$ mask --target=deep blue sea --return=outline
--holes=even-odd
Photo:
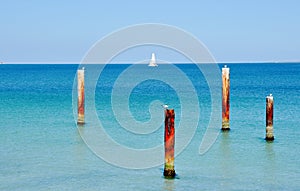
[[[193,102],[185,101],[194,98],[184,94],[187,86],[176,73],[170,72],[162,65],[150,69],[145,65],[140,65],[137,72],[130,79],[125,72],[132,65],[122,64],[106,65],[92,89],[87,81],[86,88],[86,125],[76,127],[76,107],[73,87],[76,87],[76,72],[79,65],[41,64],[24,65],[12,64],[0,64],[0,114],[1,118],[0,129],[0,190],[165,190],[169,191],[182,190],[300,190],[300,63],[275,63],[250,64],[228,64],[230,71],[230,132],[220,132],[216,140],[207,152],[199,155],[199,147],[213,111],[209,85],[199,68],[193,64],[179,64],[175,66],[187,77],[195,89],[196,95],[199,101],[199,113],[191,109]],[[99,151],[91,150],[91,146],[84,141],[81,136],[90,136],[89,131],[91,124],[89,103],[94,103],[97,117],[108,136],[118,144],[138,152],[163,144],[163,109],[155,107],[162,103],[167,103],[176,111],[175,129],[184,120],[192,124],[195,119],[199,119],[195,132],[187,146],[175,158],[175,169],[178,176],[174,179],[164,179],[163,174],[163,164],[142,168],[152,163],[152,156],[147,157],[144,153],[131,155],[133,160],[145,157],[137,168],[126,168],[127,163],[134,166],[122,153],[115,152],[109,144],[93,139]],[[274,142],[265,142],[265,98],[271,93],[274,97]],[[152,78],[141,80],[149,70],[158,75],[164,72],[172,84]],[[181,126],[176,135],[176,140],[189,135],[191,127]],[[146,122],[152,119],[158,118],[158,127],[146,129]],[[123,100],[124,96],[126,109],[131,112],[129,116],[118,109],[124,107]],[[88,71],[91,66],[86,65],[86,80],[93,74]],[[142,128],[132,127],[132,121],[138,121]],[[161,153],[154,153],[153,160],[164,157]],[[175,141],[175,150],[182,144]],[[122,73],[125,80],[117,82]],[[95,98],[88,97],[90,91],[94,94]],[[140,82],[131,87],[136,78]],[[124,166],[110,164],[119,162]],[[101,159],[103,153],[109,154]],[[187,107],[188,114],[183,113]],[[219,66],[221,71],[223,64]],[[221,129],[221,125],[215,128]],[[122,126],[128,125],[127,129]],[[187,94],[192,95],[193,91]]]

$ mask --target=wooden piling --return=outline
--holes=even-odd
[[[174,109],[165,109],[165,132],[164,136],[165,150],[165,159],[164,172],[164,176],[167,178],[174,178],[176,174],[174,168],[174,155],[175,135],[175,131],[174,124],[175,114]]]
[[[230,72],[229,68],[225,65],[222,69],[222,130],[230,130],[229,122],[229,118],[230,98]]]
[[[271,93],[270,95],[266,97],[266,140],[268,141],[272,141],[274,140],[273,127],[273,97]]]
[[[78,118],[77,123],[80,124],[84,124],[84,105],[85,100],[84,93],[84,68],[77,70],[78,86]]]

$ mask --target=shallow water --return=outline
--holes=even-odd
[[[0,65],[1,72],[0,91],[0,110],[2,123],[0,125],[0,190],[298,190],[300,186],[300,139],[299,119],[300,113],[300,64],[229,64],[231,72],[231,99],[230,132],[220,133],[216,141],[207,153],[199,156],[199,146],[208,123],[211,110],[209,90],[204,78],[194,65],[177,65],[189,78],[196,88],[200,102],[200,118],[198,126],[190,144],[175,159],[175,169],[178,176],[175,180],[163,179],[163,165],[140,170],[126,169],[111,165],[99,158],[89,149],[80,136],[73,116],[72,99],[72,91],[74,79],[76,75],[77,65],[7,65]],[[139,149],[152,147],[163,143],[163,127],[159,127],[152,133],[144,135],[135,134],[128,132],[119,125],[111,108],[111,93],[115,80],[129,65],[111,65],[106,67],[97,84],[95,101],[98,116],[109,135],[120,144]],[[135,119],[144,122],[150,119],[149,106],[152,100],[158,99],[165,103],[169,103],[176,111],[176,122],[179,123],[181,115],[180,100],[178,92],[162,82],[150,80],[142,83],[135,87],[131,93],[129,107]],[[264,141],[265,131],[265,97],[271,93],[274,97],[274,127],[275,141],[270,143]],[[185,136],[183,133],[175,136]],[[114,157],[119,155],[113,152]]]

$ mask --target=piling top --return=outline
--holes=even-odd
[[[221,69],[224,69],[229,70],[229,67],[227,65],[223,65],[225,66]]]
[[[174,109],[165,109],[165,112],[170,114],[174,114],[175,113]]]
[[[228,65],[224,65],[224,67],[222,69],[222,73],[228,73],[229,75],[229,67],[226,66]]]
[[[273,95],[271,94],[266,97],[268,99],[273,99]]]
[[[161,105],[165,110],[168,109],[169,105],[168,107],[168,104],[163,104]]]

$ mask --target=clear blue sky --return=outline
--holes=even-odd
[[[177,1],[162,0],[140,1],[118,1],[112,0],[106,1],[92,0],[78,1],[72,0],[52,1],[30,0],[0,0],[1,13],[0,22],[1,26],[0,39],[0,61],[11,62],[79,62],[90,47],[99,39],[111,32],[128,25],[143,23],[162,23],[177,26],[193,34],[204,43],[219,62],[228,61],[300,61],[300,1],[296,0],[222,0],[211,0]]]

